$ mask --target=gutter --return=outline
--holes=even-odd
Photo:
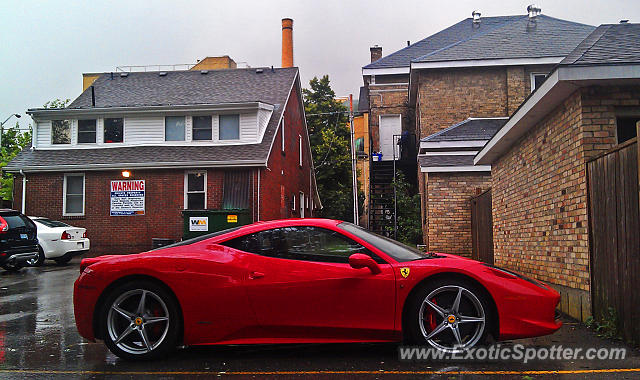
[[[5,167],[5,171],[12,173],[36,172],[82,171],[119,170],[124,168],[131,169],[188,169],[196,167],[208,168],[231,167],[266,167],[266,162],[261,160],[248,160],[244,161],[200,161],[173,163],[171,162],[145,163],[120,163],[98,164],[76,165],[53,165],[31,166],[24,166],[21,168],[15,168]]]

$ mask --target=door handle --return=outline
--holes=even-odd
[[[264,273],[260,272],[252,271],[251,273],[250,271],[249,278],[252,279],[257,279],[262,278],[264,277]]]

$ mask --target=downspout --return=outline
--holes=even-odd
[[[22,214],[25,214],[26,202],[26,175],[23,171],[21,168],[19,172],[22,176],[22,189],[21,206],[21,210]]]
[[[257,170],[257,187],[258,185],[257,192],[257,221],[260,221],[260,186],[261,174],[261,170],[259,167]]]

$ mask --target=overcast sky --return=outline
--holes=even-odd
[[[374,0],[362,1],[340,0],[305,1],[301,0],[275,1],[123,1],[18,1],[0,0],[0,81],[0,123],[11,113],[24,113],[27,108],[41,107],[46,101],[56,98],[75,98],[81,93],[82,72],[114,71],[116,66],[193,63],[206,56],[230,55],[234,60],[253,66],[281,66],[281,18],[286,17],[294,18],[294,62],[301,70],[304,87],[312,77],[329,74],[336,95],[357,94],[362,83],[361,67],[369,62],[369,47],[375,44],[383,46],[383,56],[403,48],[408,40],[413,43],[468,17],[475,8],[485,16],[525,14],[528,1],[426,1]],[[615,23],[622,19],[640,23],[640,4],[637,0],[561,1],[538,1],[544,15],[590,24]]]

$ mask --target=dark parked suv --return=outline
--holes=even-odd
[[[37,227],[30,219],[18,211],[5,209],[0,209],[0,266],[6,270],[11,271],[16,271],[26,265],[26,261],[37,258],[38,252]]]

